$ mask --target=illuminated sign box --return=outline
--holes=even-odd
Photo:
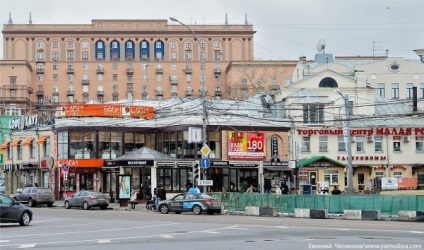
[[[228,159],[243,159],[262,160],[266,158],[265,137],[265,133],[261,132],[246,132],[228,131]]]

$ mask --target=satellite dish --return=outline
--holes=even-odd
[[[324,39],[320,39],[317,44],[316,47],[318,52],[325,52],[326,42]]]

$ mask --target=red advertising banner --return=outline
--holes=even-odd
[[[228,159],[243,159],[262,160],[266,158],[265,141],[265,133],[261,132],[244,132],[228,131]]]
[[[417,189],[418,183],[417,178],[398,178],[398,189]]]
[[[59,117],[90,117],[94,116],[101,117],[126,117],[139,118],[154,119],[154,108],[149,106],[125,106],[109,104],[92,104],[74,105],[70,104],[68,105],[60,106],[56,109],[58,110],[57,115]]]

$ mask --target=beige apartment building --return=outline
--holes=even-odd
[[[33,113],[39,110],[52,110],[57,103],[83,103],[93,100],[104,102],[122,100],[161,100],[170,98],[201,97],[202,81],[205,83],[206,97],[212,99],[245,98],[262,91],[268,92],[279,88],[290,75],[296,65],[295,61],[278,61],[273,63],[254,61],[254,32],[253,25],[247,23],[236,25],[229,24],[217,25],[190,25],[186,26],[164,19],[153,20],[92,20],[91,24],[78,25],[70,24],[15,24],[10,20],[3,28],[3,60],[0,65],[1,71],[1,96],[4,101],[4,110],[14,114]],[[46,111],[45,115],[49,118],[51,112]]]

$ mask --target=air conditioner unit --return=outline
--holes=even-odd
[[[373,143],[373,136],[368,136],[367,138],[367,142],[371,143],[372,141]]]
[[[403,136],[403,142],[409,142],[410,139],[409,136]]]

